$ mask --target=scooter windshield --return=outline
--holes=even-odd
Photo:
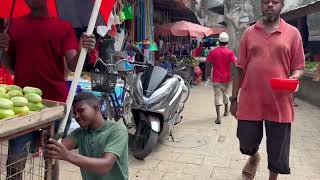
[[[159,87],[166,77],[167,73],[167,70],[157,66],[153,66],[145,69],[143,74],[142,81],[143,92],[144,96],[148,97],[149,98],[158,87]]]

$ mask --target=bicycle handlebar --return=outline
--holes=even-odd
[[[123,62],[128,62],[129,64],[138,65],[136,66],[147,67],[152,65],[150,64],[143,63],[137,62],[132,62],[126,59],[123,59],[117,62],[112,64],[110,63],[108,64],[104,62],[103,61],[99,56],[97,59],[97,62],[95,63],[100,62],[105,66],[107,67],[110,66],[115,66]]]

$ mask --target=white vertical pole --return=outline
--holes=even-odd
[[[64,132],[65,127],[67,122],[68,116],[70,112],[73,100],[76,93],[77,86],[80,78],[83,67],[87,53],[87,49],[82,48],[80,53],[73,80],[71,85],[66,103],[66,113],[64,118],[62,122],[60,124],[58,133],[59,132],[60,133]],[[102,1],[103,0],[95,0],[95,2],[91,16],[88,27],[86,34],[91,35],[93,32],[97,19]]]

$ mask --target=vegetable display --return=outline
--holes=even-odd
[[[32,111],[39,111],[41,110],[46,107],[42,104],[42,90],[38,88],[34,87],[24,87],[23,90],[20,86],[12,85],[0,84],[0,120],[3,119],[11,118],[15,116],[23,116],[27,115]]]

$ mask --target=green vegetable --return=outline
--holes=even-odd
[[[41,96],[42,94],[42,90],[38,88],[26,86],[26,87],[23,88],[23,91],[26,95],[28,93],[32,93],[37,94]]]
[[[2,88],[5,88],[6,90],[7,85],[5,84],[0,84],[1,89]]]
[[[10,99],[10,96],[7,94],[1,94],[0,92],[0,98]]]
[[[22,91],[16,90],[10,90],[7,94],[11,97],[22,96],[23,96],[23,95]]]
[[[13,102],[13,106],[18,107],[23,107],[28,105],[28,100],[24,97],[15,97],[11,98],[11,101]]]
[[[316,70],[317,69],[318,63],[316,62],[311,62],[309,61],[305,63],[305,68],[309,70]]]
[[[12,109],[13,105],[13,102],[11,100],[3,98],[0,98],[0,109]]]
[[[30,111],[28,107],[24,106],[22,107],[13,107],[12,110],[14,111],[15,115],[20,115],[25,116],[23,115],[28,115]]]
[[[41,103],[34,103],[30,102],[29,101],[28,106],[31,111],[39,111],[43,109],[44,107],[45,106]]]
[[[10,109],[0,109],[0,119],[3,119],[11,117],[15,115],[14,113],[15,112]]]
[[[36,103],[41,103],[42,101],[42,99],[40,95],[32,93],[27,93],[26,95],[25,93],[25,97],[29,102]]]
[[[0,94],[5,94],[6,93],[6,89],[4,87],[0,87]]]
[[[12,90],[18,90],[22,92],[23,91],[21,87],[14,85],[8,85],[6,88],[7,92],[8,92]]]

